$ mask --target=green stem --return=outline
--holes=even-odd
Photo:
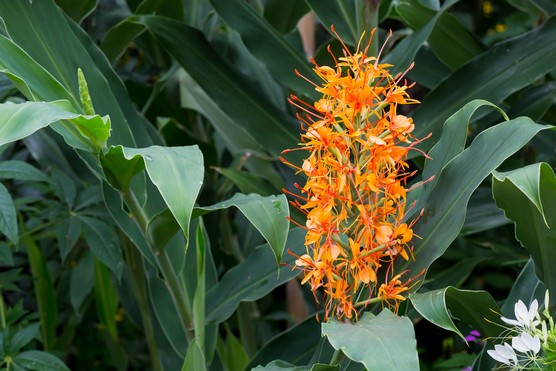
[[[147,242],[149,247],[156,259],[159,268],[164,278],[167,287],[170,293],[179,316],[184,331],[189,342],[193,341],[194,335],[192,329],[192,312],[190,303],[183,287],[166,251],[157,249],[150,240],[146,233],[148,222],[148,217],[135,196],[131,191],[126,192],[122,192],[122,196],[126,205],[129,209],[131,214],[134,218]]]
[[[258,313],[258,310],[255,302],[242,302],[238,307],[237,314],[239,329],[242,343],[248,355],[252,356],[256,353],[257,345],[254,326],[253,325]]]
[[[6,327],[5,308],[5,306],[3,298],[3,293],[0,293],[0,330],[4,330]]]
[[[360,307],[365,306],[371,304],[377,303],[382,301],[382,299],[377,297],[370,299],[355,303],[354,306],[355,307]]]
[[[146,275],[143,258],[136,248],[130,245],[129,240],[126,239],[124,243],[124,253],[132,274],[132,289],[137,300],[143,325],[145,337],[151,358],[151,363],[154,371],[163,371],[163,367],[160,358],[153,327],[151,311],[149,306],[148,295],[145,280]]]
[[[343,352],[339,349],[336,349],[333,354],[331,360],[329,364],[332,366],[338,365],[341,362],[345,356]]]

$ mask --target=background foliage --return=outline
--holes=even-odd
[[[475,328],[485,337],[496,337],[500,331],[496,310],[509,317],[518,298],[528,303],[550,289],[552,310],[556,299],[555,206],[556,87],[554,69],[556,54],[556,5],[551,0],[445,1],[424,0],[382,1],[344,0],[87,0],[0,0],[0,145],[0,226],[1,302],[0,363],[9,369],[52,370],[78,369],[229,370],[257,369],[340,370],[383,369],[403,369],[492,369],[480,341],[466,345],[462,337]],[[314,55],[319,64],[332,64],[326,45],[337,51],[340,42],[331,39],[329,28],[332,24],[345,42],[354,47],[363,31],[378,26],[379,46],[391,28],[394,33],[381,58],[402,72],[415,60],[407,78],[417,83],[410,93],[422,102],[412,113],[417,137],[433,134],[420,148],[433,158],[427,161],[414,150],[412,166],[420,171],[413,183],[435,177],[409,194],[424,215],[416,225],[415,259],[399,267],[418,274],[424,267],[428,271],[398,317],[377,305],[355,325],[331,321],[321,326],[314,318],[319,309],[307,287],[300,286],[292,267],[295,257],[305,252],[303,229],[288,226],[288,203],[281,190],[303,180],[276,160],[283,150],[297,146],[300,128],[286,99],[292,91],[308,100],[318,97],[312,87],[293,72],[315,79],[296,24],[308,11],[315,15],[316,37]],[[303,153],[293,151],[288,160],[300,164]],[[386,335],[385,349],[368,345]],[[336,349],[341,349],[346,357],[338,361]]]

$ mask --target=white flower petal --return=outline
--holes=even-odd
[[[516,320],[510,319],[503,317],[501,317],[501,320],[506,323],[513,326],[522,326],[522,323]]]
[[[493,350],[487,350],[487,352],[491,357],[497,361],[507,365],[510,365],[510,363],[508,359],[500,355],[497,351]]]
[[[541,345],[540,339],[536,334],[533,338],[533,341],[531,345],[531,350],[536,354],[540,351]]]
[[[518,320],[521,324],[528,323],[528,313],[529,315],[527,308],[523,302],[522,300],[518,300],[514,307],[514,311],[516,316],[517,322]]]
[[[529,351],[530,350],[527,343],[526,342],[521,336],[516,337],[512,338],[512,347],[516,350],[520,352],[525,353]]]
[[[531,304],[530,308],[528,313],[530,320],[533,320],[535,317],[537,313],[538,309],[538,302],[535,298]]]

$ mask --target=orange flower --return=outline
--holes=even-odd
[[[283,161],[305,175],[307,180],[298,197],[305,202],[291,202],[307,215],[305,244],[308,252],[296,260],[296,267],[304,272],[302,283],[309,283],[314,294],[320,287],[324,289],[325,320],[331,315],[349,319],[358,318],[355,300],[366,286],[373,297],[395,307],[402,300],[409,286],[400,280],[401,274],[394,275],[392,265],[398,256],[408,260],[412,253],[413,224],[405,222],[406,193],[405,180],[414,174],[407,172],[408,165],[404,160],[415,141],[411,134],[414,129],[413,119],[397,112],[399,107],[419,102],[410,98],[407,91],[411,86],[402,81],[404,75],[392,76],[388,69],[391,65],[379,63],[378,58],[367,55],[370,44],[362,50],[358,47],[353,54],[343,43],[343,56],[335,58],[336,67],[314,65],[314,71],[322,82],[314,87],[323,96],[311,105],[294,96],[288,101],[305,113],[298,115],[303,129],[301,147],[309,153],[300,168]],[[388,264],[384,278],[379,276],[379,267]]]

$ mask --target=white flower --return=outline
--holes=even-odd
[[[514,309],[516,320],[501,317],[501,320],[508,324],[524,328],[534,328],[541,322],[534,317],[538,316],[537,312],[538,308],[538,300],[534,299],[528,311],[528,309],[521,299],[516,303]]]
[[[538,335],[532,336],[528,333],[524,332],[517,336],[512,338],[512,347],[516,350],[520,352],[525,353],[532,351],[536,355],[540,350],[541,344]]]
[[[507,342],[502,345],[498,345],[500,344],[495,345],[495,350],[487,350],[487,352],[491,357],[497,361],[510,366],[516,366],[518,361],[517,360],[517,356],[514,350]]]

